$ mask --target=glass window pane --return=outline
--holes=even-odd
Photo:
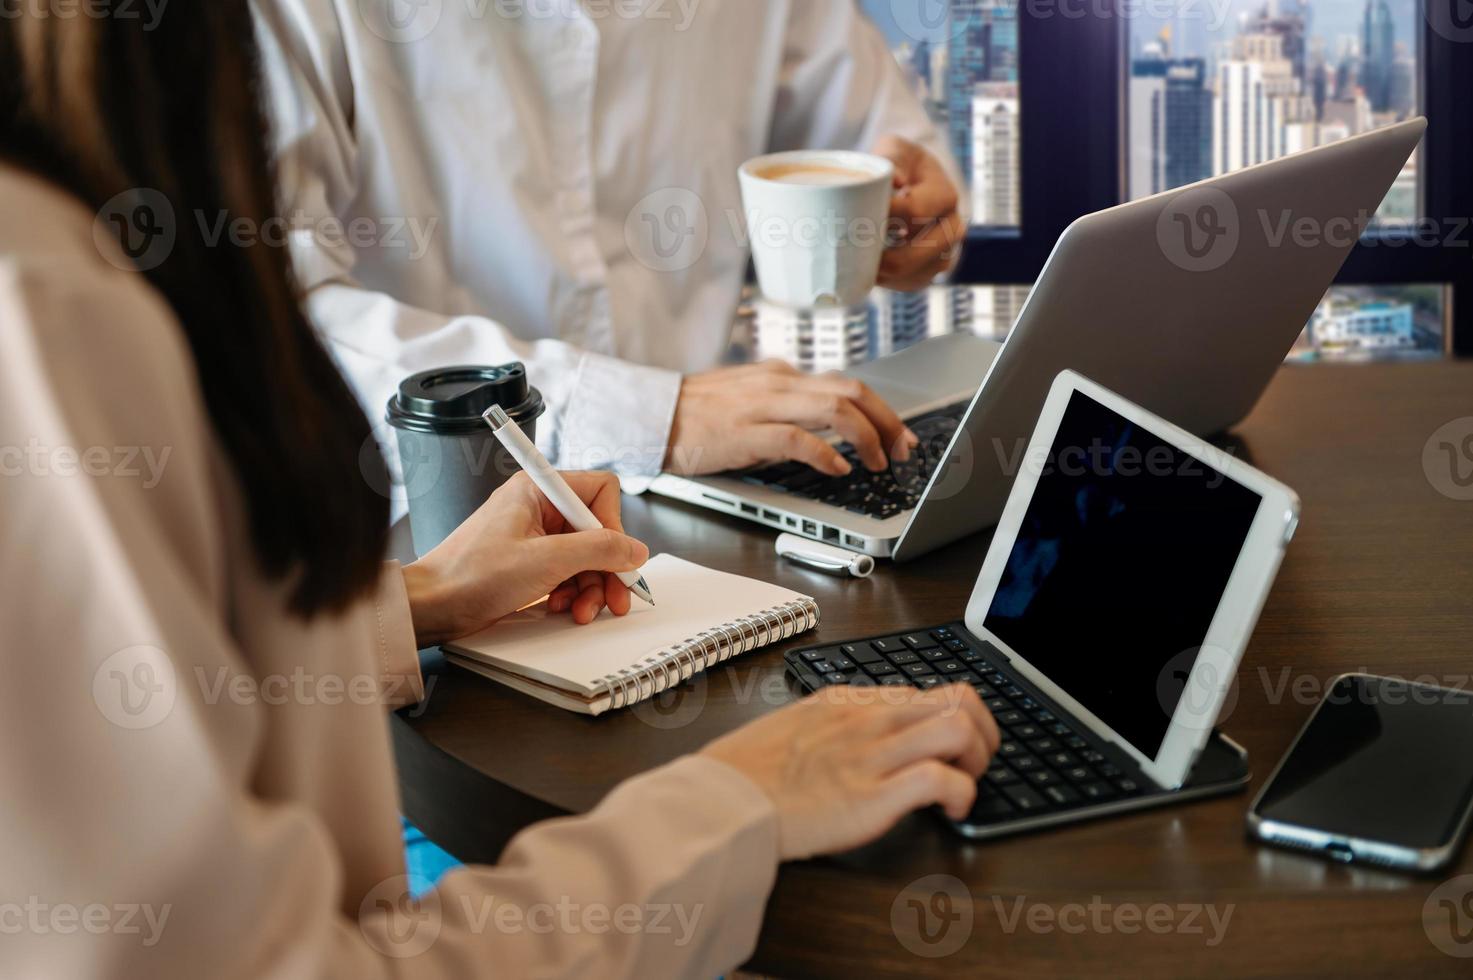
[[[1445,353],[1445,286],[1420,284],[1393,286],[1335,286],[1329,291],[1291,352],[1290,360],[1368,360],[1437,358]]]
[[[1418,40],[1422,22],[1418,0],[1226,0],[1218,4],[1177,4],[1174,15],[1145,4],[1129,23],[1126,194],[1133,199],[1350,136],[1417,115],[1419,108]],[[1419,211],[1418,158],[1413,155],[1375,217],[1382,224],[1415,221]]]
[[[881,30],[907,79],[938,127],[946,132],[969,188],[974,226],[1015,227],[1021,222],[1017,0],[860,0],[861,6]]]
[[[1000,341],[1007,337],[1033,287],[1020,284],[941,285],[910,295],[876,288],[866,306],[801,313],[763,302],[749,290],[739,314],[731,360],[778,358],[811,372],[838,370],[903,349],[926,338],[964,331]],[[1437,358],[1446,354],[1447,287],[1438,283],[1390,286],[1339,285],[1330,289],[1291,351],[1290,361],[1342,361]]]
[[[965,331],[1000,341],[1007,335],[1032,287],[988,284],[935,286],[915,293],[905,293],[876,288],[864,306],[797,311],[763,301],[753,288],[747,290],[737,317],[730,361],[781,359],[810,372],[838,370],[901,350],[927,338]]]

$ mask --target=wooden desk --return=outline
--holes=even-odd
[[[1241,975],[1469,975],[1473,959],[1456,959],[1436,949],[1423,926],[1423,904],[1438,882],[1473,870],[1473,847],[1450,873],[1428,881],[1373,869],[1349,868],[1251,843],[1244,836],[1245,794],[988,844],[967,844],[929,816],[915,815],[879,843],[839,858],[787,866],[781,872],[752,969],[781,976],[1180,975],[1185,971]],[[1423,468],[1423,446],[1444,423],[1473,414],[1473,363],[1286,367],[1238,433],[1254,463],[1294,487],[1304,499],[1304,518],[1240,671],[1238,700],[1222,727],[1251,752],[1255,792],[1287,747],[1329,677],[1356,668],[1465,685],[1473,669],[1473,504],[1438,493]],[[663,709],[588,719],[549,707],[457,670],[438,669],[427,705],[394,723],[407,815],[433,839],[466,860],[494,861],[509,835],[535,818],[589,809],[617,782],[678,756],[794,697],[781,678],[780,652],[770,649],[718,670]],[[771,535],[719,515],[652,498],[626,501],[628,527],[652,545],[713,566],[778,582],[818,597],[824,618],[816,639],[826,642],[959,618],[988,540],[984,534],[861,583],[801,571],[774,558]],[[942,958],[919,955],[903,946],[891,921],[915,920],[901,893],[915,880],[934,874],[955,876],[970,892],[971,935],[960,951]],[[1157,902],[1173,905],[1170,921],[1185,925],[1180,903],[1207,905],[1230,920],[1217,946],[1203,909],[1195,920],[1207,933],[1126,931],[1131,908],[1147,915]]]

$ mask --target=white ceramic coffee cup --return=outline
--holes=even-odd
[[[883,255],[895,166],[885,158],[859,152],[814,150],[769,154],[746,162],[738,169],[748,233],[760,287],[767,300],[795,308],[831,305],[853,306],[863,302],[875,285]],[[783,167],[835,168],[864,176],[838,183],[797,183],[762,176]]]

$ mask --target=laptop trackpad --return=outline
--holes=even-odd
[[[843,373],[867,383],[901,415],[922,406],[942,399],[959,400],[974,394],[1001,347],[1000,343],[967,334],[953,334],[929,339],[898,353],[847,370]]]

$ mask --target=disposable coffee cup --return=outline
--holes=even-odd
[[[795,309],[834,306],[852,307],[864,302],[876,283],[883,254],[895,171],[892,162],[876,155],[847,151],[794,151],[760,156],[740,166],[739,175],[751,249],[761,291],[768,300]]]
[[[387,407],[387,421],[396,431],[403,483],[408,503],[414,549],[420,557],[436,547],[480,507],[489,496],[520,469],[481,416],[494,405],[499,405],[532,440],[536,438],[536,422],[545,409],[540,391],[529,386],[524,365],[515,363],[498,367],[461,366],[423,372],[405,379]]]

